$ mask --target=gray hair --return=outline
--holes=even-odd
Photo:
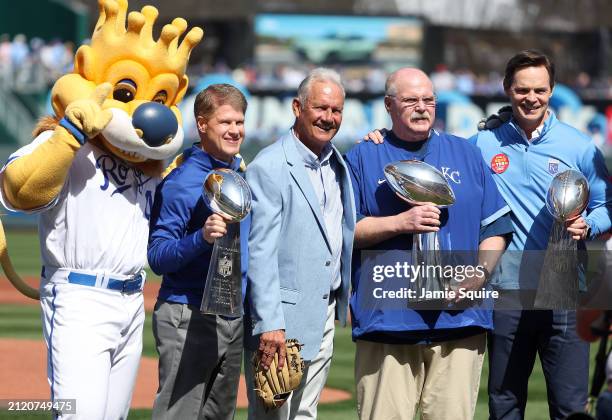
[[[397,94],[397,87],[395,82],[396,82],[398,70],[397,70],[393,72],[387,77],[387,78],[385,82],[385,96],[393,96]]]
[[[334,70],[322,67],[318,67],[309,72],[307,76],[300,84],[297,91],[297,98],[301,105],[305,104],[309,97],[310,91],[310,86],[315,82],[330,82],[336,84],[341,90],[343,98],[346,96],[340,75]]]

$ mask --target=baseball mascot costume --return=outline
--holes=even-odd
[[[48,349],[48,377],[53,401],[71,399],[76,401],[76,415],[56,404],[57,418],[100,419],[126,419],[141,355],[144,309],[142,293],[148,234],[148,220],[154,195],[165,161],[181,149],[183,137],[180,113],[176,106],[187,90],[188,82],[185,71],[190,52],[203,36],[201,28],[193,28],[184,36],[188,23],[181,17],[164,26],[158,39],[153,38],[152,32],[158,13],[154,7],[146,6],[139,12],[127,13],[127,0],[101,0],[99,17],[90,44],[79,48],[75,57],[74,72],[60,78],[53,87],[51,100],[55,115],[41,120],[35,130],[33,142],[14,153],[0,173],[1,201],[7,209],[40,214],[39,230],[43,266],[40,289],[44,336]],[[0,251],[4,268],[9,278],[25,294],[36,299],[39,293],[20,280],[10,265],[4,246]]]

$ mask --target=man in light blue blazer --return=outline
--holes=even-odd
[[[296,119],[291,131],[260,152],[247,169],[247,179],[253,195],[251,228],[249,238],[249,261],[246,312],[246,373],[249,402],[249,419],[271,419],[316,418],[318,401],[329,371],[333,349],[334,319],[338,319],[342,326],[346,324],[355,215],[355,209],[349,175],[344,160],[331,142],[341,124],[345,93],[338,74],[330,69],[319,68],[312,71],[300,85],[292,106]],[[285,354],[285,338],[296,338],[303,344],[302,355],[307,365],[300,386],[281,408],[266,412],[253,391],[253,368],[251,360],[256,351],[261,352],[263,365],[267,367],[277,351],[281,360]]]

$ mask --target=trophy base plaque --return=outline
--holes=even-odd
[[[212,253],[200,310],[204,314],[212,314],[233,317],[242,317],[242,279],[240,245],[240,223],[229,223],[227,227],[227,234],[215,241]]]
[[[549,240],[549,244],[545,255],[533,309],[572,310],[577,309],[579,302],[579,296],[577,242],[570,237],[562,223],[554,221]]]

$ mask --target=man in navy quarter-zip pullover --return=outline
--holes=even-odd
[[[229,84],[210,85],[196,96],[194,111],[201,142],[184,151],[181,165],[172,171],[157,188],[150,224],[148,259],[152,270],[163,277],[153,317],[153,328],[159,359],[159,387],[153,409],[153,419],[232,419],[235,411],[243,344],[242,317],[234,318],[200,314],[200,307],[214,241],[226,233],[226,223],[220,215],[213,214],[202,199],[202,183],[212,169],[225,168],[239,171],[242,159],[237,155],[244,136],[244,119],[247,103],[242,93]],[[242,259],[241,263],[243,282],[246,282],[248,217],[240,225]]]

